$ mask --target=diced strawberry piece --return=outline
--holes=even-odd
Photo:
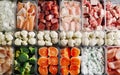
[[[111,13],[109,12],[111,11],[106,11],[106,17],[107,19],[111,19],[113,17]]]
[[[45,25],[44,24],[40,22],[39,25],[39,30],[45,30]]]
[[[46,22],[46,26],[51,26],[51,22]]]
[[[40,22],[45,23],[46,23],[46,20],[44,19],[40,19]]]
[[[118,18],[118,15],[116,11],[112,9],[111,11],[110,9],[111,14],[115,17]]]
[[[44,13],[39,13],[39,18],[42,19],[44,18]]]
[[[111,2],[107,2],[106,7],[107,10],[110,10],[112,6]]]
[[[48,15],[44,18],[46,18],[46,20],[50,21],[53,17],[53,15]]]
[[[49,11],[46,10],[45,13],[45,15],[49,15],[50,14]]]
[[[58,30],[59,26],[58,23],[56,23],[51,26],[51,30]]]
[[[54,18],[52,20],[51,18],[51,23],[54,24],[54,23],[58,23],[58,19]]]
[[[97,21],[98,25],[101,25],[102,21],[102,18],[98,18]]]

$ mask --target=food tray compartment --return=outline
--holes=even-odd
[[[14,69],[13,73],[14,71],[13,75],[19,74],[17,75],[22,74],[24,75],[29,74],[36,74],[36,67],[37,55],[36,57],[37,53],[36,55],[37,51],[37,48],[33,46],[24,46],[16,47],[15,45],[14,49],[15,49],[14,55],[15,53],[14,62]]]
[[[60,51],[59,53],[59,47],[55,46],[45,46],[39,47],[38,45],[37,56],[37,64],[36,62],[37,66],[37,75],[39,75],[41,71],[41,74],[43,70],[45,70],[44,74],[52,74],[53,73],[59,75],[60,71],[59,64],[59,55]],[[40,60],[41,61],[43,60],[46,62],[42,62],[40,64]],[[53,53],[53,54],[51,57],[50,53]],[[50,52],[50,47],[51,48],[54,48],[52,49],[51,50]],[[55,53],[57,51],[55,50],[56,48],[58,53]],[[40,68],[41,66],[41,70],[39,70]],[[50,69],[51,66],[51,71]],[[54,52],[52,51],[54,50]]]
[[[105,13],[104,4],[105,4],[104,0],[86,0],[88,1],[84,0],[82,2],[82,30],[85,31],[89,31],[100,30],[104,30],[105,28]]]
[[[52,30],[57,31],[59,28],[59,0],[40,0],[42,1],[38,0],[38,26],[37,24],[38,28],[38,31],[48,30]]]
[[[81,22],[82,16],[81,12],[82,14],[82,7],[81,9],[82,4],[80,3],[83,1],[79,0],[73,0],[75,1],[71,0],[72,1],[68,0],[61,0],[60,3],[60,31],[80,31],[82,26],[81,27],[82,23],[82,20]]]
[[[115,1],[111,0],[106,0],[106,6],[105,4],[106,10],[106,30],[120,30],[120,25],[119,27],[120,21],[120,15],[119,17],[120,14],[120,10],[119,12],[120,8],[120,1],[118,0],[113,0]]]
[[[16,13],[18,18],[15,20],[17,20],[16,27],[16,32],[18,30],[22,30],[33,31],[37,30],[37,24],[38,26],[37,17],[38,14],[37,13],[38,11],[37,6],[38,8],[37,4],[37,0],[25,0],[23,1],[19,1],[17,2],[17,6],[16,11],[17,9]],[[25,12],[29,14],[25,15],[25,13],[22,13]],[[22,5],[26,6],[26,8],[21,6],[24,6]]]
[[[81,65],[81,71],[82,75],[93,75],[91,74],[100,75],[106,75],[106,57],[105,53],[106,55],[105,51],[106,52],[103,46],[98,47],[100,46],[96,46],[94,47],[82,47],[82,58],[81,62],[82,60]],[[95,51],[96,49],[96,53]],[[99,51],[101,52],[98,52]],[[91,62],[93,63],[90,63]]]

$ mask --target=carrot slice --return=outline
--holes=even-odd
[[[79,56],[80,52],[80,49],[75,47],[74,46],[71,50],[71,56],[75,57],[78,56]]]
[[[75,65],[80,66],[81,62],[79,58],[77,57],[72,57],[71,60],[71,65]]]
[[[60,65],[63,66],[68,66],[70,63],[70,59],[66,57],[62,57],[61,59],[60,57]]]
[[[58,71],[58,66],[50,65],[49,70],[49,71],[51,74],[56,75]]]
[[[49,47],[48,50],[48,55],[51,56],[57,56],[58,54],[58,49],[54,47]]]
[[[71,65],[70,68],[70,74],[73,75],[78,75],[80,72],[79,67],[74,65]]]
[[[118,61],[120,58],[120,50],[117,50],[116,55],[115,56]]]
[[[44,57],[40,57],[38,60],[38,65],[41,66],[46,66],[44,67],[48,66],[48,58]]]
[[[44,56],[47,57],[48,55],[48,48],[46,47],[42,47],[40,48],[39,49],[39,54],[40,56]]]
[[[110,59],[115,57],[115,54],[117,49],[115,48],[113,48],[107,51],[107,59]]]
[[[70,59],[70,53],[71,55],[70,51],[71,52],[69,47],[62,49],[61,52],[61,56],[64,57],[69,57]]]
[[[32,31],[33,31],[34,26],[34,22],[35,16],[30,16],[29,19],[29,29],[27,30]]]
[[[60,70],[62,75],[68,75],[69,73],[69,71],[68,66],[62,66]]]
[[[54,56],[52,56],[48,58],[49,65],[58,65],[58,57]]]
[[[48,68],[46,67],[39,66],[38,70],[41,75],[48,75]]]

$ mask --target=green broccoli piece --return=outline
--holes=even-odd
[[[27,53],[28,54],[29,53],[29,49],[26,47],[21,47],[20,49],[22,54],[23,53]]]
[[[36,58],[34,54],[29,60],[30,64],[35,64],[36,60]]]
[[[26,75],[30,74],[31,68],[33,66],[28,63],[30,62],[26,62],[24,65],[25,70],[25,74],[28,74]]]
[[[29,56],[25,53],[21,53],[18,58],[19,62],[26,62],[29,58]]]
[[[18,57],[20,53],[20,51],[18,49],[15,53],[15,57]]]
[[[35,48],[33,47],[29,47],[29,49],[31,54],[35,54]]]
[[[16,59],[14,62],[15,66],[15,70],[19,71],[20,64]]]
[[[25,68],[24,67],[20,67],[19,71],[21,75],[25,75]]]

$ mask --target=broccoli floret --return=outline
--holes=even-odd
[[[29,53],[29,49],[26,47],[21,47],[20,49],[22,54],[23,53],[27,53],[28,54]]]
[[[35,54],[35,48],[33,47],[29,47],[29,49],[31,54]]]
[[[33,66],[28,63],[30,62],[26,62],[24,65],[25,70],[25,74],[28,74],[26,75],[30,74],[31,68]]]
[[[21,75],[25,75],[25,68],[24,67],[20,67],[20,70],[19,71]]]
[[[21,53],[18,58],[19,61],[22,62],[26,62],[29,58],[29,56],[25,53]]]
[[[34,54],[29,60],[30,64],[35,64],[36,60],[36,58]]]
[[[18,57],[20,53],[19,49],[18,51],[17,49],[15,56]]]
[[[15,60],[14,62],[15,66],[15,70],[19,71],[20,63],[19,62]]]

